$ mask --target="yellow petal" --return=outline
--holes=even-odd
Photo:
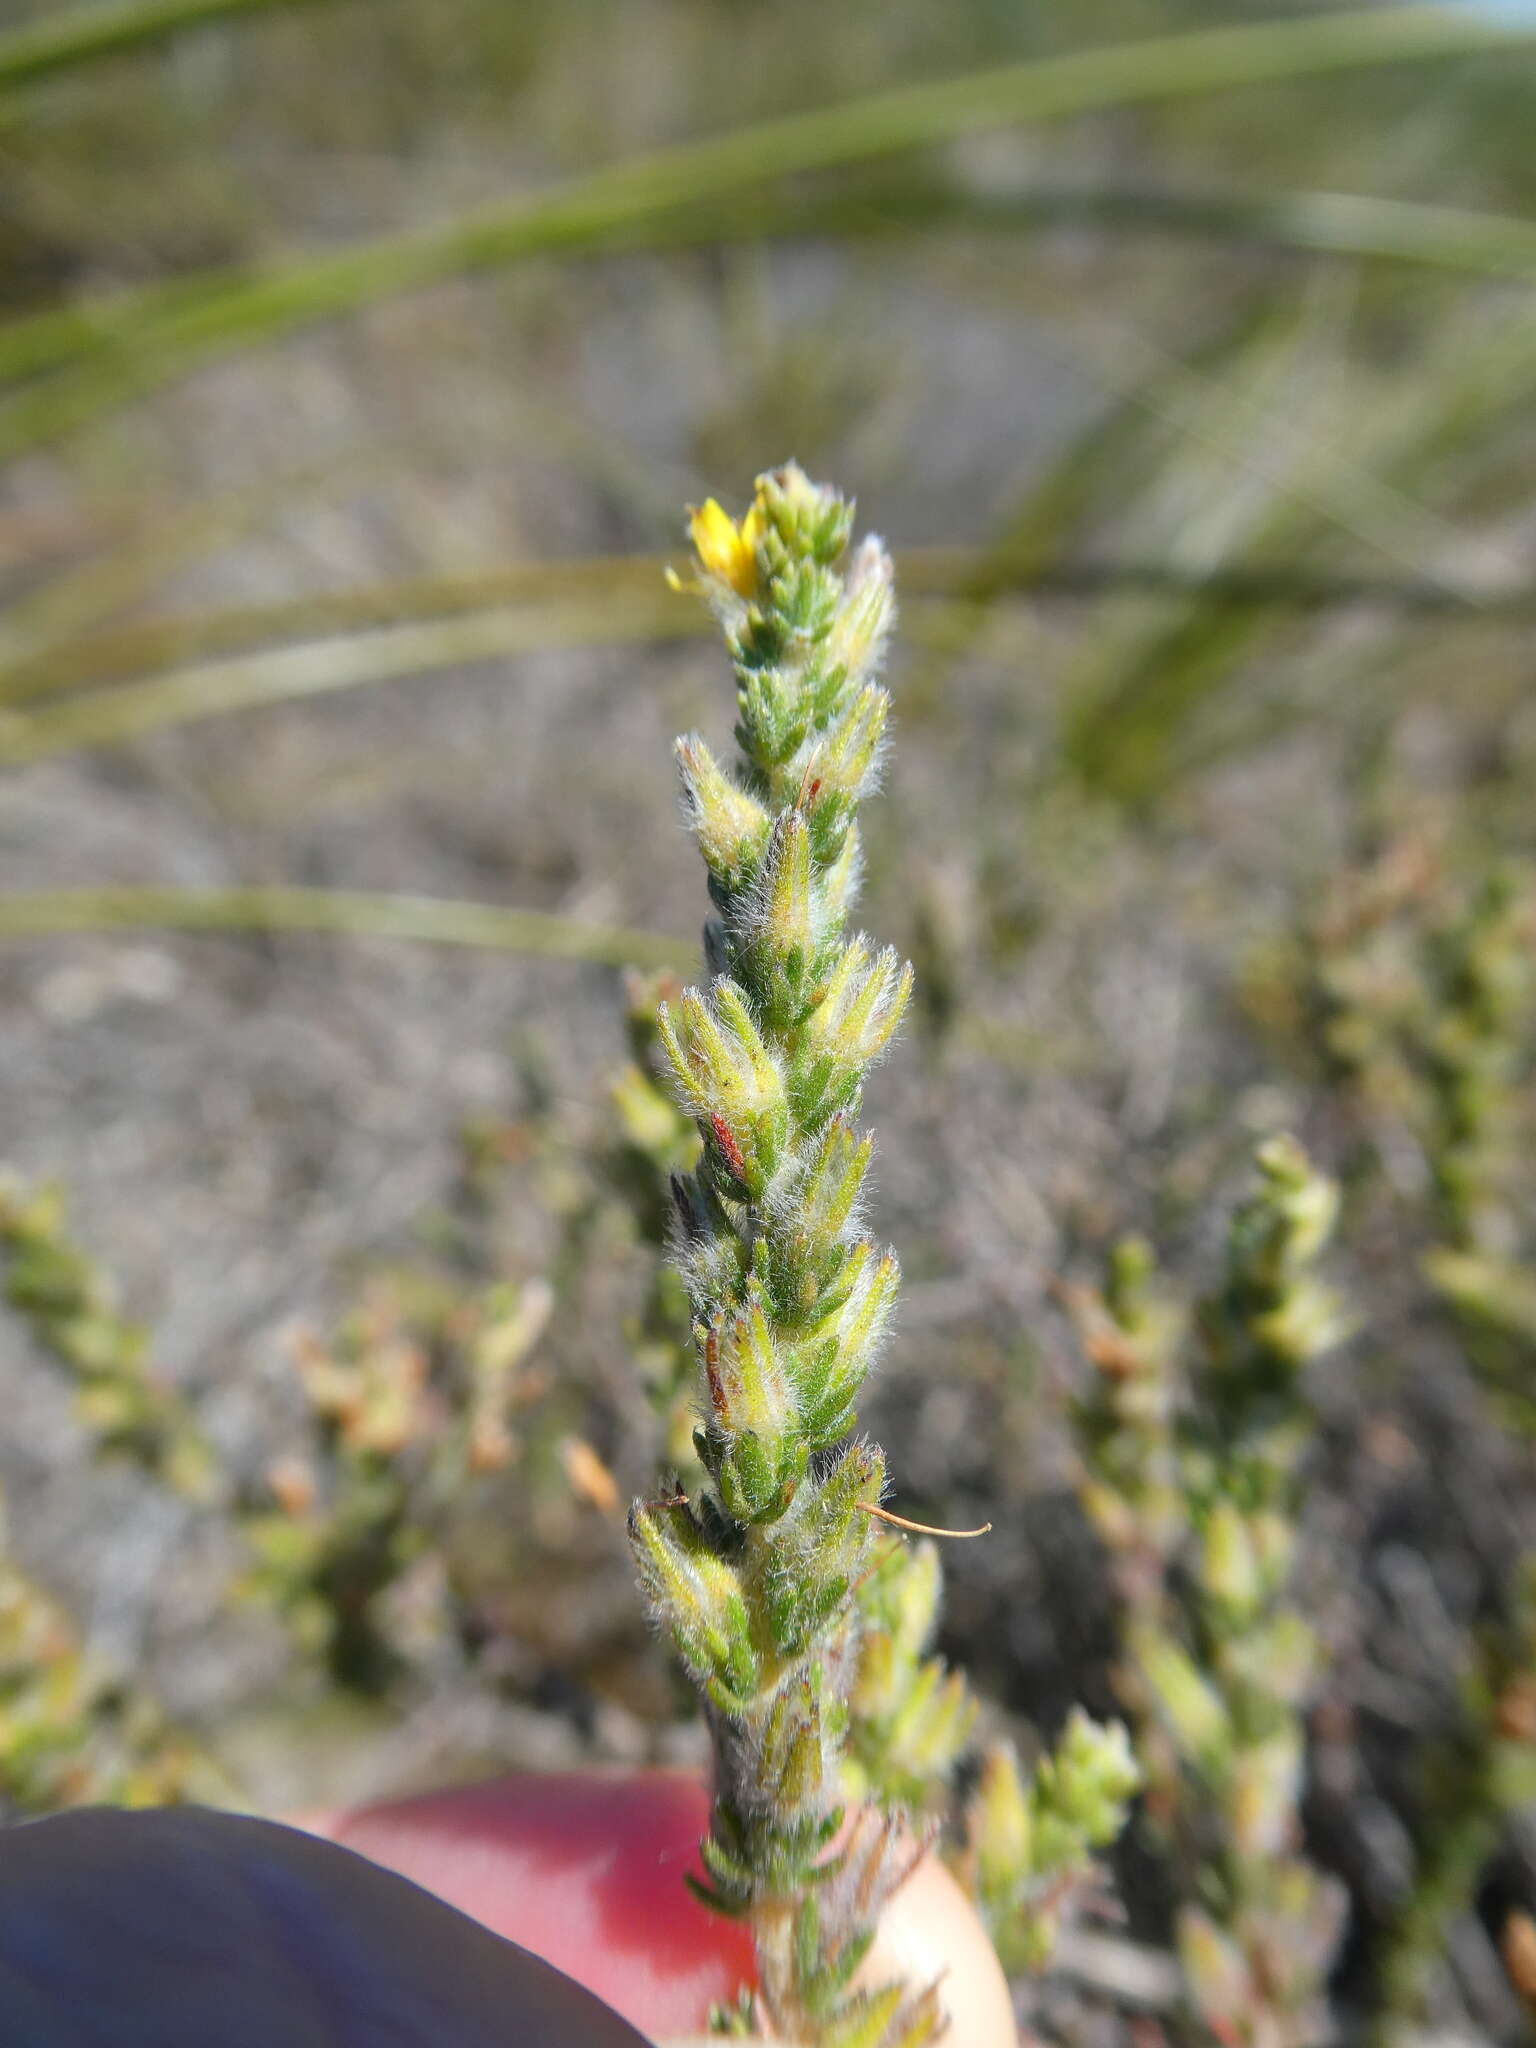
[[[691,513],[689,532],[702,570],[724,582],[744,597],[752,595],[756,585],[756,540],[762,529],[762,520],[755,505],[739,527],[713,498]]]

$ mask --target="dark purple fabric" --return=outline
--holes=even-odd
[[[280,1825],[194,1808],[143,1811],[83,1810],[0,1830],[0,2041],[4,2048],[646,2048],[642,2036],[571,1979],[405,1880],[337,1846]]]

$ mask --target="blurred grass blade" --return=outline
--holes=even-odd
[[[178,310],[227,293],[242,282],[243,273],[237,268],[220,267],[162,279],[143,286],[93,294],[74,302],[50,306],[0,324],[0,382],[16,381],[44,371],[57,371],[84,356],[131,343],[154,322]]]
[[[523,606],[534,606],[560,630],[577,600],[592,609],[595,636],[646,637],[646,622],[654,622],[656,637],[691,637],[703,629],[664,592],[662,559],[651,555],[557,558],[453,575],[418,575],[271,602],[196,613],[99,632],[71,633],[61,640],[49,635],[0,661],[0,705],[20,705],[60,691],[205,661],[232,653]],[[644,619],[626,632],[630,604],[643,606]]]
[[[749,210],[704,208],[650,224],[622,243],[625,247],[676,241],[736,241],[757,238],[918,234],[929,231],[1015,233],[1059,225],[1133,237],[1205,240],[1305,254],[1400,263],[1455,274],[1536,283],[1536,220],[1516,215],[1337,191],[1217,192],[1148,186],[1046,185],[983,188],[937,168],[921,173],[859,178],[809,191],[765,193]]]
[[[648,643],[699,635],[703,626],[658,595],[663,562],[652,556],[596,557],[516,564],[470,575],[410,577],[284,601],[190,614],[82,636],[0,663],[0,765],[20,758],[35,731],[47,735],[46,752],[106,739],[110,700],[133,702],[127,690],[104,687],[147,676],[126,737],[264,703],[400,678],[397,659],[365,660],[330,675],[317,645],[299,650],[314,657],[313,682],[246,661],[237,670],[220,658],[440,620],[470,620],[520,605],[532,610],[526,630],[493,623],[486,642],[429,640],[428,653],[466,660],[465,647],[485,644],[491,654],[529,652],[541,632],[563,646]],[[1007,534],[994,549],[936,548],[902,551],[897,567],[909,596],[904,614],[909,644],[931,656],[904,684],[903,701],[910,718],[937,700],[938,678],[988,628],[996,601],[1011,597],[1082,599],[1134,594],[1197,600],[1202,610],[1307,614],[1347,607],[1453,623],[1536,621],[1536,588],[1527,583],[1489,594],[1429,581],[1333,573],[1304,566],[1202,567],[1144,558],[1057,558],[1010,545]],[[4,719],[3,712],[90,686],[70,742],[64,720]],[[1048,487],[1022,507],[1021,531],[1033,532],[1035,506],[1055,499]],[[429,673],[442,664],[428,659],[418,672]],[[403,660],[398,646],[379,649]]]
[[[404,291],[531,256],[590,248],[608,235],[697,204],[721,202],[795,173],[842,168],[1012,122],[1063,119],[1083,113],[1392,63],[1525,48],[1536,43],[1536,31],[1437,6],[1409,5],[1206,29],[1093,48],[932,83],[898,87],[832,106],[795,113],[607,167],[562,188],[474,213],[448,224],[379,238],[344,251],[280,264],[113,330],[114,349],[21,392],[0,414],[0,457],[71,431],[205,362]]]
[[[63,7],[32,22],[0,34],[0,94],[84,65],[174,36],[181,31],[228,18],[306,4],[317,4],[317,0],[129,0],[129,4],[108,4]]]
[[[18,662],[43,657],[44,651],[107,637],[115,614],[133,609],[189,565],[233,544],[298,501],[311,506],[399,474],[403,464],[421,451],[414,436],[380,434],[339,453],[330,451],[312,462],[278,466],[209,493],[167,502],[140,499],[136,515],[117,544],[89,552],[27,586],[0,609],[0,676]]]
[[[934,715],[945,702],[945,680],[988,629],[993,603],[1011,589],[1035,587],[1081,528],[1107,474],[1116,468],[1144,421],[1134,404],[1114,405],[1086,425],[1048,465],[1043,476],[1033,479],[989,546],[976,553],[964,578],[957,584],[953,634],[948,642],[931,644],[902,691],[904,716],[920,718]]]
[[[359,938],[382,938],[519,953],[614,966],[688,967],[696,956],[697,946],[656,933],[594,924],[553,914],[475,902],[315,889],[258,886],[205,890],[145,887],[113,887],[0,895],[0,940],[148,929],[211,933],[310,933]]]
[[[398,434],[375,433],[341,453],[332,449],[313,461],[280,466],[225,488],[160,509],[144,507],[117,545],[85,556],[30,585],[0,608],[0,673],[51,648],[87,640],[115,614],[141,603],[156,585],[250,530],[279,506],[339,499],[376,480],[398,480],[407,461],[433,460],[437,452],[430,436],[406,424]],[[502,406],[523,450],[544,449],[555,460],[575,463],[599,484],[611,501],[643,527],[670,520],[683,487],[668,477],[664,464],[637,464],[616,439],[579,412],[545,396],[536,404],[509,392]],[[558,562],[507,575],[511,595],[521,598],[569,594],[572,587]],[[410,605],[337,623],[323,597],[316,608],[322,631],[413,617]],[[487,576],[475,608],[487,608],[498,599]],[[167,653],[156,666],[220,649],[211,644],[206,650]],[[660,589],[660,568],[649,580],[648,595]],[[246,634],[228,643],[237,646],[262,637]]]
[[[1086,422],[1052,459],[1041,476],[1031,477],[956,592],[969,609],[957,611],[954,644],[935,647],[902,692],[908,715],[928,713],[943,701],[946,678],[986,631],[991,602],[1013,589],[1036,587],[1111,496],[1118,505],[1133,496],[1145,464],[1149,420],[1160,410],[1159,380],[1125,378],[1112,403]],[[1209,368],[1231,356],[1247,336],[1221,332],[1195,359],[1197,368]]]
[[[1468,459],[1536,387],[1536,337],[1526,319],[1455,337],[1438,360],[1394,384],[1383,398],[1353,407],[1346,441],[1335,427],[1314,435],[1319,459],[1309,472],[1283,481],[1230,538],[1213,569],[1230,572],[1283,562],[1304,574],[1314,550],[1345,532],[1364,534],[1357,483],[1365,483],[1382,515],[1411,518],[1419,512],[1408,495],[1452,451]],[[1081,780],[1100,793],[1135,807],[1155,797],[1177,771],[1195,719],[1276,627],[1275,610],[1190,607],[1165,608],[1132,624],[1130,632],[1101,632],[1069,686],[1071,701],[1064,728],[1064,753]],[[1413,539],[1422,552],[1410,581],[1441,581],[1440,561],[1463,550],[1464,537],[1449,520],[1421,515]],[[1462,588],[1456,598],[1472,620],[1495,615],[1501,602],[1494,592]],[[1385,529],[1377,538],[1400,560],[1406,552]]]
[[[897,178],[885,175],[817,190],[765,190],[747,210],[705,203],[568,240],[564,254],[617,253],[766,240],[906,236],[948,232],[1015,234],[1063,224],[1126,236],[1206,240],[1308,255],[1395,263],[1519,284],[1536,282],[1536,221],[1512,215],[1340,192],[1208,193],[1140,188],[1047,186],[981,191],[951,174],[936,172]],[[49,308],[0,324],[0,381],[13,381],[127,343],[148,323],[241,291],[252,279],[238,268],[214,268]],[[465,231],[462,221],[439,230],[449,240]]]
[[[684,608],[664,589],[648,601],[631,596],[491,610],[448,620],[410,624],[333,640],[318,641],[176,671],[142,683],[72,699],[32,718],[0,717],[0,766],[17,766],[76,749],[119,744],[190,721],[547,649],[687,637],[692,629]]]
[[[1055,223],[1091,227],[1119,234],[1204,239],[1315,254],[1400,262],[1442,271],[1536,283],[1536,221],[1520,216],[1334,191],[1284,191],[1272,194],[1205,193],[1153,188],[1030,188],[1026,190],[969,194],[952,189],[944,206],[937,192],[927,202],[936,224],[991,230]],[[802,209],[814,223],[818,212],[814,202]],[[922,199],[914,194],[914,210],[921,223]]]
[[[91,553],[36,583],[0,609],[0,674],[11,660],[79,640],[191,562],[238,540],[298,498],[302,489],[332,481],[337,464],[279,471],[241,489],[192,500],[159,517],[146,506],[120,545]],[[349,465],[345,482],[385,464],[392,449],[385,448]]]
[[[816,191],[764,191],[748,210],[705,204],[568,241],[565,255],[593,255],[786,239],[908,237],[949,232],[1010,235],[1065,224],[1123,236],[1205,240],[1313,256],[1392,263],[1519,284],[1536,283],[1536,222],[1517,216],[1342,193],[1301,191],[1264,195],[1206,194],[1141,189],[1056,187],[981,192],[953,177],[939,174],[859,183]],[[148,323],[237,294],[252,281],[247,273],[219,267],[57,306],[0,325],[0,382],[14,381],[132,344]],[[461,225],[449,224],[442,234],[456,237]]]

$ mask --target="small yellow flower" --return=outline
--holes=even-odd
[[[756,547],[765,527],[760,505],[755,502],[738,525],[713,498],[690,514],[689,532],[702,571],[724,582],[745,599],[755,593],[757,578]]]

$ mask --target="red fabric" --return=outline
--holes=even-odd
[[[700,1784],[687,1774],[659,1772],[619,1777],[566,1774],[518,1777],[314,1819],[313,1828],[413,1880],[576,1978],[639,2027],[654,2034],[701,2028],[713,2001],[729,2002],[752,1974],[751,1943],[742,1927],[705,1910],[682,1885],[684,1871],[699,1871],[697,1844],[707,1825],[709,1803]]]

